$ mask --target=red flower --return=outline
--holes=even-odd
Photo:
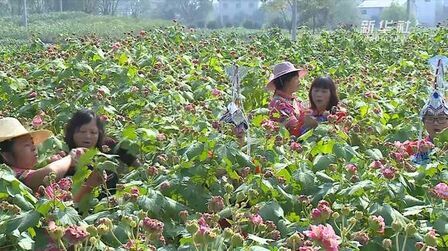
[[[384,234],[385,226],[384,220],[382,216],[376,216],[374,215],[369,218],[369,223],[370,229],[379,234]]]
[[[139,189],[136,187],[131,188],[131,192],[130,190],[131,195],[139,196]]]
[[[356,174],[357,172],[357,166],[353,164],[350,164],[346,165],[346,170],[351,174]]]
[[[164,227],[164,223],[158,220],[149,218],[150,217],[145,217],[143,220],[143,228],[147,231],[151,233],[162,234]]]
[[[392,167],[388,167],[390,166],[386,167],[385,167],[381,169],[381,172],[385,178],[390,179],[394,179],[395,177],[396,170]]]
[[[224,201],[222,197],[220,196],[212,196],[208,202],[208,210],[215,213],[220,212],[224,207]]]
[[[302,147],[300,143],[296,142],[292,141],[294,142],[291,142],[290,146],[291,150],[299,152],[302,150]]]
[[[249,219],[251,223],[255,225],[259,225],[263,224],[263,220],[261,216],[258,214],[253,214],[249,216]]]
[[[43,122],[43,120],[41,116],[39,115],[37,115],[33,118],[32,122],[32,126],[35,128],[39,128],[38,127],[42,126]]]
[[[438,183],[433,189],[434,194],[438,197],[443,200],[448,200],[448,185],[445,183]]]
[[[35,91],[31,91],[33,92],[29,93],[28,98],[32,99],[33,98],[37,97],[37,93]]]
[[[311,231],[306,231],[304,232],[308,237],[309,238],[316,242],[320,245],[327,251],[338,251],[339,249],[339,236],[336,235],[332,227],[333,226],[326,224],[328,225],[321,225],[317,226],[311,225],[310,230]]]
[[[59,185],[59,188],[66,191],[70,191],[73,183],[71,179],[71,178],[66,177],[61,179],[56,183]]]
[[[218,97],[222,95],[222,93],[219,89],[214,88],[211,92],[213,96]]]
[[[380,162],[382,161],[376,160],[374,161],[370,164],[370,168],[375,169],[381,169],[383,166],[384,165]]]
[[[121,48],[121,44],[119,42],[115,42],[117,43],[114,43],[111,47],[113,51],[115,51]]]
[[[184,106],[184,109],[189,112],[194,112],[195,110],[195,106],[192,104],[188,104]]]
[[[166,140],[166,138],[165,134],[161,133],[158,133],[156,137],[156,138],[158,141],[162,141]]]
[[[75,244],[83,241],[89,236],[88,232],[84,229],[78,226],[74,225],[70,226],[66,229],[64,237],[71,243]]]

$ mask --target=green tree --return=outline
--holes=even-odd
[[[291,38],[294,42],[296,40],[297,28],[298,15],[298,11],[299,3],[302,0],[262,0],[268,10],[277,11],[281,11],[286,23],[288,23],[286,17],[286,10],[289,9],[291,14],[291,28],[290,30],[291,34]]]
[[[408,18],[406,7],[400,5],[394,2],[393,2],[390,7],[386,8],[385,9],[382,14],[381,17],[382,20],[392,20],[396,21],[403,20],[407,20]]]
[[[212,4],[214,0],[167,0],[156,8],[157,16],[166,19],[170,19],[179,18],[183,22],[187,24],[197,24],[201,23],[205,24],[207,18],[213,7]]]
[[[333,26],[352,24],[358,24],[360,21],[360,17],[356,1],[352,0],[339,0],[338,2],[331,11],[332,22]]]

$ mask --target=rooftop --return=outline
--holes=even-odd
[[[386,8],[391,6],[394,2],[400,5],[401,5],[405,4],[407,0],[365,0],[357,7],[360,8]]]

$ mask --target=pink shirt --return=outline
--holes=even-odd
[[[304,108],[301,104],[296,98],[285,93],[281,91],[277,90],[274,95],[269,105],[269,111],[270,119],[277,122],[282,123],[289,131],[292,135],[296,136],[300,136],[303,132],[302,127],[304,123],[305,114],[304,112]]]

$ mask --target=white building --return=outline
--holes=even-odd
[[[436,26],[440,22],[446,22],[448,18],[448,0],[414,0],[413,4],[414,6],[414,14],[419,25],[429,27]]]
[[[385,8],[391,7],[392,3],[396,3],[399,5],[406,5],[407,0],[364,0],[358,7],[362,19],[365,20],[374,20],[378,21],[381,19],[381,15]]]
[[[446,22],[448,18],[448,0],[411,0],[411,12],[412,16],[416,19],[418,25],[428,27],[432,27],[436,26],[440,22]],[[378,21],[381,19],[381,15],[385,8],[390,7],[394,2],[406,8],[407,6],[407,0],[363,0],[358,6],[359,11],[363,20],[374,20]]]
[[[238,23],[246,19],[250,19],[255,22],[258,21],[255,16],[259,10],[261,5],[261,0],[219,0],[217,4],[215,4],[214,9],[215,17],[224,25],[230,23],[230,24],[234,23]]]

